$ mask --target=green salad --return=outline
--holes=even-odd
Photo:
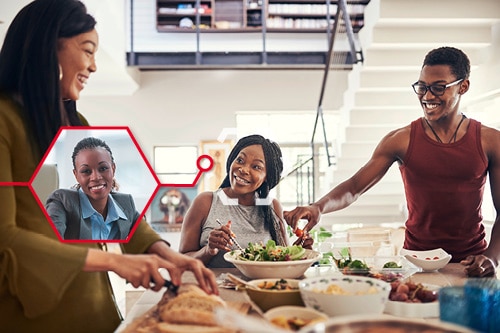
[[[304,255],[306,251],[302,246],[298,245],[286,246],[282,246],[276,245],[275,240],[269,240],[265,245],[261,242],[262,243],[249,243],[247,248],[236,256],[237,259],[247,261],[284,261],[299,260],[304,259]],[[230,253],[234,254],[235,250]]]

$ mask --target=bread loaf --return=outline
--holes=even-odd
[[[162,305],[159,310],[160,320],[164,322],[179,324],[204,325],[211,326],[216,326],[217,324],[214,317],[214,312],[217,307],[225,307],[226,305],[224,301],[219,297],[215,295],[209,295],[205,293],[197,286],[186,286],[184,289],[180,289],[178,295],[167,303]]]

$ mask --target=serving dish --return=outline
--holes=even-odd
[[[249,297],[263,312],[273,308],[281,306],[290,305],[304,306],[298,285],[299,280],[294,279],[258,279],[248,281],[247,284],[256,288],[245,288],[246,292]],[[281,290],[261,288],[261,285],[265,283],[270,285],[274,285],[281,280],[285,280],[290,289]]]
[[[424,321],[420,319],[402,318],[397,318],[387,315],[353,315],[351,316],[344,316],[336,318],[330,318],[328,321],[311,326],[301,330],[301,333],[337,333],[342,332],[357,333],[376,332],[385,333],[389,332],[414,333],[428,332],[439,333],[473,333],[474,331],[464,327],[448,323],[438,322]]]
[[[308,268],[322,257],[321,253],[317,251],[307,249],[304,254],[303,259],[286,261],[246,261],[237,258],[241,251],[237,250],[228,252],[224,254],[224,259],[232,264],[243,274],[247,277],[253,279],[279,278],[288,279],[294,279],[302,277]]]
[[[341,268],[337,266],[338,270],[345,275],[356,275],[372,277],[389,282],[406,279],[416,273],[421,271],[422,269],[411,262],[403,256],[376,256],[372,257],[353,257],[352,260],[359,260],[367,265],[367,269],[345,267]],[[384,268],[384,265],[391,262],[396,264],[400,267]]]
[[[400,250],[400,254],[406,258],[406,259],[422,269],[424,271],[434,271],[438,270],[448,264],[452,257],[451,255],[441,248],[436,249],[423,251],[418,251],[403,249]]]
[[[307,278],[298,283],[302,298],[307,307],[313,308],[326,314],[331,317],[343,315],[362,314],[382,314],[384,310],[391,288],[390,284],[382,280],[368,277],[358,276],[326,276],[322,277]]]

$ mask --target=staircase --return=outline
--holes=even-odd
[[[341,114],[344,137],[337,142],[337,161],[331,182],[322,187],[321,195],[356,172],[370,157],[380,139],[391,130],[404,126],[422,115],[417,98],[410,86],[413,82],[417,81],[423,59],[428,51],[438,46],[454,46],[460,48],[469,55],[472,67],[471,89],[462,99],[462,105],[469,116],[474,117],[475,107],[480,105],[482,110],[498,110],[500,85],[484,87],[474,81],[483,81],[481,66],[491,57],[493,39],[492,28],[500,25],[500,0],[471,0],[421,0],[417,1],[399,0],[371,0],[365,10],[365,25],[359,34],[365,61],[354,68],[349,77],[349,87],[344,96],[344,105]],[[406,207],[402,182],[397,164],[394,164],[383,179],[348,208],[322,216],[321,226],[327,226],[333,223],[356,224],[404,223]],[[493,98],[482,100],[479,96],[486,95],[494,90]],[[475,84],[479,89],[474,91]],[[500,47],[497,40],[496,48]]]

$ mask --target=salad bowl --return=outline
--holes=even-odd
[[[322,256],[321,252],[305,249],[301,258],[295,260],[279,261],[254,261],[241,259],[241,251],[238,250],[225,253],[224,255],[224,259],[232,264],[245,276],[252,279],[280,278],[287,279],[294,279],[302,277],[307,269],[314,263],[318,261]]]

